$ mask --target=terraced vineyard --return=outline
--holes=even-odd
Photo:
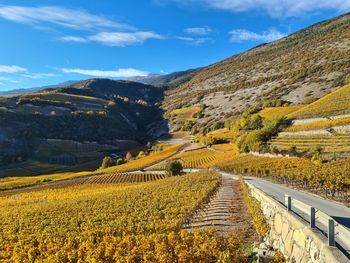
[[[328,129],[337,126],[350,125],[350,117],[339,117],[341,118],[337,118],[328,120],[320,120],[309,122],[298,124],[288,127],[288,128],[284,130],[288,132],[305,131],[313,130]]]
[[[346,134],[336,134],[327,136],[311,135],[309,136],[301,134],[289,134],[287,135],[279,136],[271,140],[270,146],[279,150],[291,150],[294,146],[296,151],[301,152],[305,152],[310,150],[316,147],[321,147],[323,154],[329,156],[336,155],[336,157],[342,157],[342,158],[350,156],[350,135]]]
[[[169,159],[172,160],[176,159],[180,161],[185,169],[197,168],[201,169],[205,169],[209,168],[217,163],[233,158],[235,155],[234,151],[221,152],[217,152],[213,150],[210,150],[206,148],[201,148],[203,149],[194,150],[181,153]],[[165,168],[165,164],[161,164],[154,167],[150,170],[162,170]]]
[[[88,179],[85,183],[92,184],[107,184],[126,183],[139,183],[151,181],[155,181],[160,180],[165,178],[165,174],[163,173],[113,173],[111,174],[101,175],[92,177]]]

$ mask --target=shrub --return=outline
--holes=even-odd
[[[121,158],[120,158],[116,161],[116,165],[121,165],[125,163],[125,161]]]
[[[104,158],[101,165],[100,169],[103,169],[116,165],[116,163],[111,157],[108,156],[104,157]]]
[[[175,160],[167,163],[165,169],[167,175],[172,176],[180,175],[182,173],[183,167],[180,161]]]
[[[128,161],[130,161],[132,158],[132,154],[129,152],[128,151],[125,157],[125,160]]]

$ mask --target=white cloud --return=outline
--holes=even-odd
[[[49,78],[58,76],[57,74],[53,73],[30,73],[26,74],[22,74],[22,76],[27,77],[25,78],[38,79]]]
[[[64,37],[59,37],[58,40],[65,42],[70,42],[81,43],[85,43],[89,41],[86,38],[77,36],[62,36]]]
[[[212,31],[212,29],[210,27],[206,26],[202,27],[197,27],[187,28],[184,30],[187,34],[194,35],[209,35]]]
[[[252,41],[256,41],[271,42],[278,39],[285,37],[287,35],[280,32],[275,29],[270,29],[260,34],[243,29],[236,29],[229,32],[230,36],[230,40],[233,42]]]
[[[192,45],[198,46],[204,44],[208,42],[212,42],[213,40],[212,38],[206,37],[198,37],[200,38],[194,37],[182,36],[178,36],[174,38],[180,40],[181,40],[186,42]]]
[[[50,24],[78,30],[91,30],[111,28],[116,29],[130,29],[132,28],[128,25],[116,22],[101,16],[94,15],[83,10],[71,9],[55,6],[32,7],[24,6],[0,6],[0,17],[7,20],[24,24],[37,25]]]
[[[246,1],[238,0],[156,0],[156,2],[170,2],[177,3],[183,5],[200,5],[206,8],[212,8],[237,12],[247,11],[254,10],[262,10],[266,12],[273,17],[284,17],[299,16],[306,13],[315,12],[325,10],[334,10],[342,12],[349,11],[350,9],[350,0],[280,0],[244,0]]]
[[[139,44],[143,44],[145,40],[152,39],[163,39],[163,37],[158,34],[151,32],[102,32],[95,35],[89,37],[90,40],[94,41],[110,46],[117,46],[122,47],[130,45]]]
[[[12,74],[16,73],[27,72],[27,69],[25,68],[13,65],[9,66],[10,65],[0,65],[0,73],[5,73]]]
[[[11,78],[7,77],[0,76],[0,81],[10,82],[11,83],[18,83],[18,81]]]
[[[97,77],[104,77],[109,78],[107,77],[114,78],[127,78],[137,76],[147,76],[148,74],[146,72],[131,68],[123,68],[112,71],[96,70],[77,69],[73,69],[61,68],[62,72],[67,73],[72,73]]]

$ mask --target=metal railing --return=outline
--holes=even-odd
[[[328,246],[336,246],[336,242],[344,251],[344,252],[350,255],[350,230],[342,225],[327,214],[316,208],[308,205],[288,195],[285,195],[285,204],[288,210],[288,211],[292,211],[303,218],[305,220],[310,223],[310,228],[317,228],[324,232],[328,238]]]

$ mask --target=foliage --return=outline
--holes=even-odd
[[[165,171],[167,175],[172,176],[181,175],[183,168],[183,167],[180,161],[176,160],[168,161],[165,167]]]
[[[263,237],[267,235],[269,228],[267,224],[266,219],[261,209],[261,206],[259,202],[253,197],[251,195],[250,191],[248,187],[245,183],[242,177],[240,179],[241,185],[243,189],[243,194],[245,202],[252,217],[253,221],[256,231],[260,237]]]
[[[128,151],[125,157],[125,159],[127,162],[131,161],[132,157],[132,154],[129,152]]]
[[[103,158],[102,163],[100,167],[100,169],[104,169],[109,167],[114,166],[116,165],[116,161],[111,158],[112,157],[107,156]]]
[[[270,140],[272,136],[275,136],[281,129],[287,125],[288,121],[283,117],[273,119],[268,119],[264,120],[264,123],[262,128],[248,132],[244,137],[243,135],[237,143],[237,146],[240,152],[257,151],[261,151],[266,142]]]
[[[203,133],[199,133],[194,137],[194,141],[202,144],[208,146],[208,145],[212,145],[216,143],[217,141],[217,139],[213,136],[211,134],[205,135]]]

